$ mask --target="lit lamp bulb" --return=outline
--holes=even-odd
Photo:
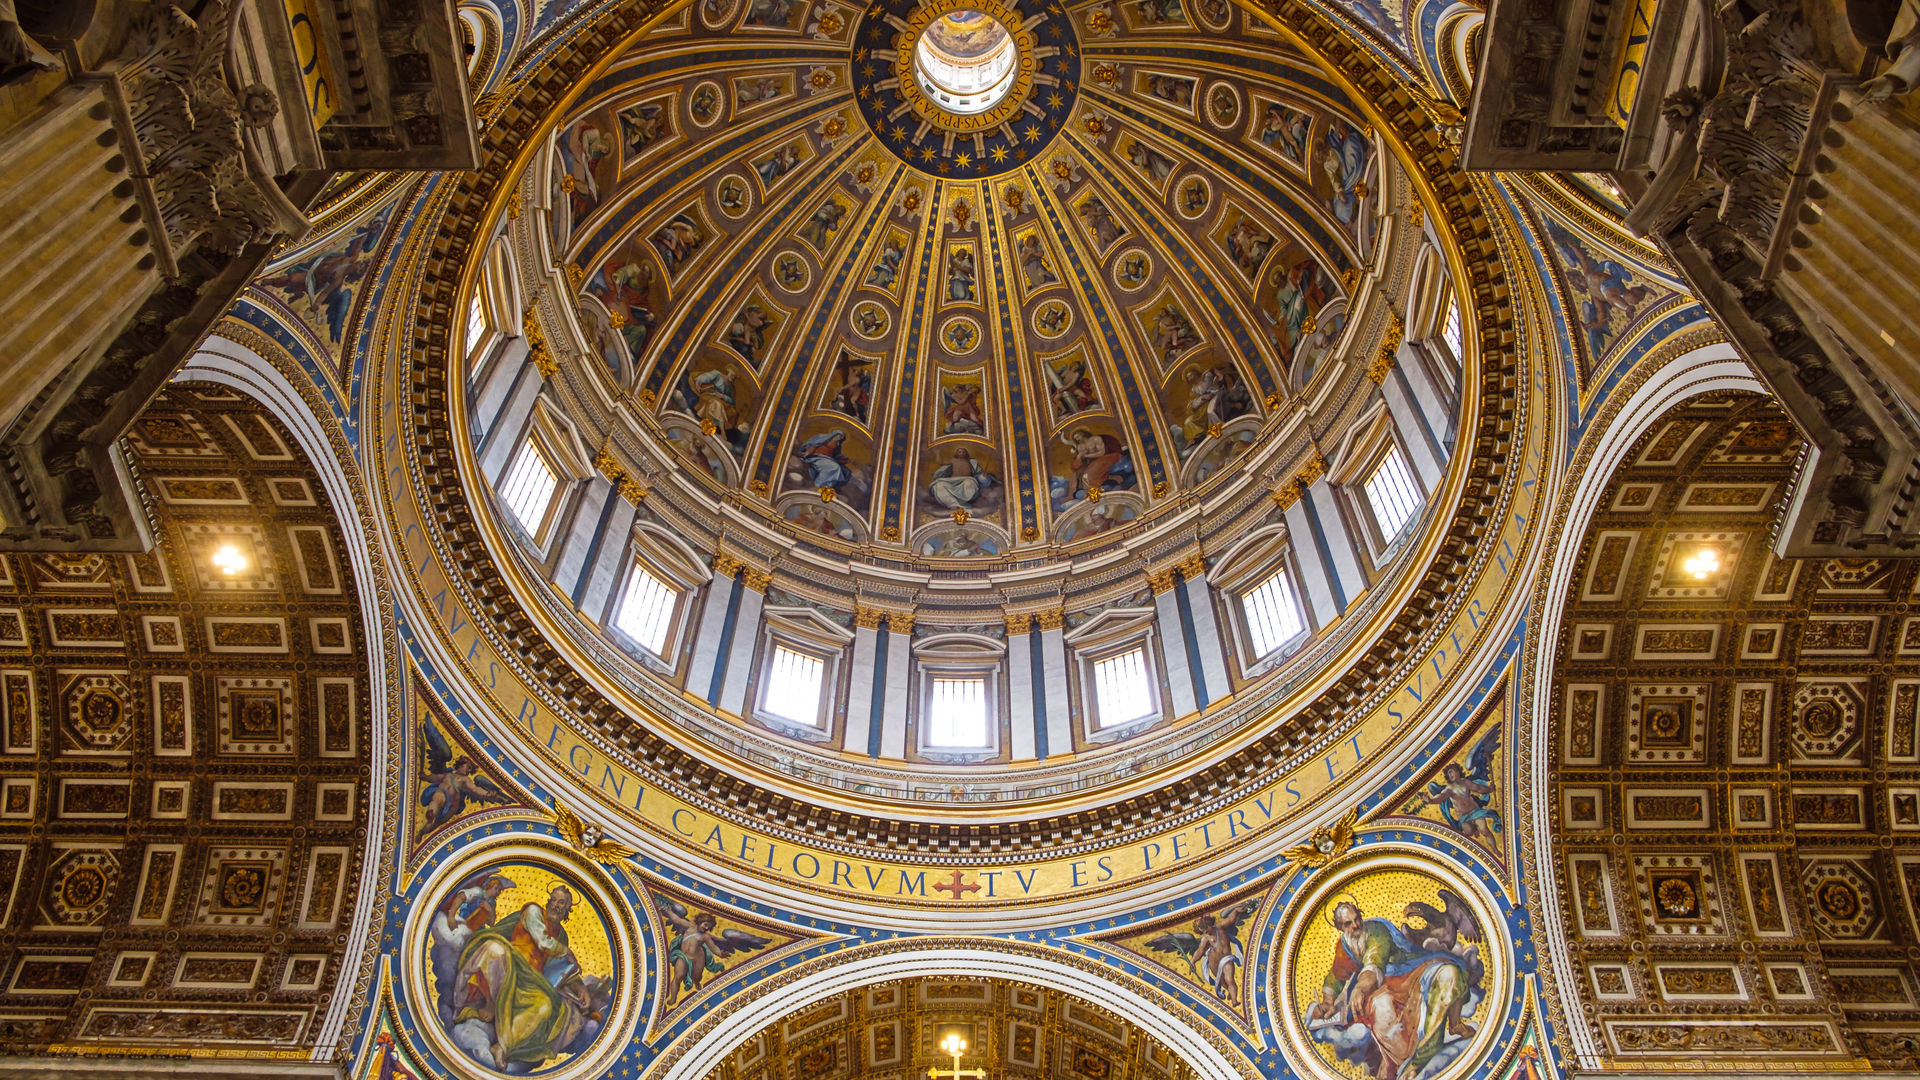
[[[246,569],[247,559],[234,544],[226,544],[218,548],[212,555],[212,564],[227,576],[234,576]]]
[[[948,1054],[957,1057],[964,1053],[967,1045],[964,1039],[958,1034],[948,1034],[942,1042],[942,1049]]]
[[[1684,561],[1682,569],[1696,580],[1705,580],[1720,570],[1721,565],[1717,552],[1711,548],[1703,548],[1698,550]]]

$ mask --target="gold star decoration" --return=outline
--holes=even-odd
[[[1037,142],[1041,137],[1040,132],[1036,126],[1029,125],[1024,134],[1028,142]]]
[[[1049,93],[1048,102],[1049,109],[1057,109],[1064,106],[1064,99],[1061,94],[1057,92]]]
[[[1008,153],[1007,147],[1003,146],[995,146],[991,152],[993,159],[996,163],[1002,163],[1006,160]]]
[[[930,146],[921,147],[921,157],[924,162],[931,162],[935,156],[935,150]]]
[[[970,167],[971,163],[971,154],[963,152],[957,155],[956,161],[959,167],[964,168]]]

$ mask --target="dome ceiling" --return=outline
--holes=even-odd
[[[1342,93],[1304,57],[1224,2],[1093,5],[884,3],[865,9],[764,0],[712,0],[639,42],[587,91],[553,139],[549,241],[579,290],[575,311],[586,347],[603,360],[604,394],[638,403],[649,439],[660,435],[718,486],[745,490],[816,542],[904,544],[920,559],[999,555],[1022,545],[1068,543],[1112,530],[1218,474],[1297,410],[1324,386],[1363,381],[1325,361],[1347,330],[1346,299],[1376,243],[1368,231],[1384,181],[1374,141]],[[938,95],[973,77],[1003,98],[977,106]]]

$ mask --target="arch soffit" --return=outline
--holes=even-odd
[[[1682,402],[1714,391],[1741,390],[1765,395],[1770,392],[1728,343],[1716,343],[1678,355],[1646,371],[1639,385],[1611,399],[1608,410],[1591,422],[1572,468],[1571,491],[1557,516],[1558,522],[1543,539],[1541,550],[1554,552],[1536,583],[1530,621],[1536,626],[1522,662],[1529,675],[1530,692],[1521,695],[1526,737],[1517,741],[1527,788],[1548,792],[1552,759],[1549,730],[1554,670],[1540,643],[1557,641],[1562,627],[1562,605],[1554,599],[1565,596],[1571,584],[1581,538],[1615,472],[1635,443],[1666,412]],[[1572,986],[1582,976],[1573,961],[1570,937],[1557,904],[1537,904],[1535,927],[1553,973],[1547,993],[1557,998],[1559,986]],[[1539,875],[1555,865],[1552,808],[1547,798],[1530,799],[1526,828],[1532,842],[1523,846],[1529,894],[1550,896]],[[1583,1024],[1559,1025],[1572,1038],[1576,1057],[1583,1067],[1600,1068],[1600,1052]]]
[[[255,400],[289,430],[313,467],[341,521],[339,530],[354,576],[363,627],[377,628],[379,645],[365,650],[370,684],[369,753],[383,782],[369,784],[366,842],[358,891],[344,953],[355,965],[354,987],[364,986],[377,958],[375,920],[383,920],[396,831],[398,760],[402,749],[395,722],[402,714],[399,693],[400,656],[397,629],[385,596],[391,596],[383,553],[369,543],[371,510],[363,484],[350,475],[352,455],[340,444],[344,436],[321,420],[319,403],[308,401],[285,373],[253,348],[217,334],[211,336],[175,377],[225,385]],[[342,1040],[342,1031],[369,1002],[362,991],[334,994],[315,1041],[315,1059],[328,1061]],[[339,981],[342,989],[350,983],[343,972]]]
[[[1231,1049],[1227,1041],[1197,1018],[1186,1023],[1175,1000],[1093,961],[1070,962],[1064,954],[1002,939],[970,938],[914,939],[909,946],[886,943],[830,953],[774,978],[762,979],[733,997],[661,1055],[654,1080],[702,1080],[746,1039],[784,1016],[851,989],[891,979],[915,976],[998,978],[1032,984],[1089,1001],[1118,1014],[1167,1046],[1191,1067],[1196,1080],[1248,1080],[1261,1074],[1255,1065]]]

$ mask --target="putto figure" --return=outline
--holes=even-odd
[[[1217,999],[1230,1000],[1238,995],[1240,975],[1245,965],[1245,952],[1240,936],[1240,925],[1258,910],[1258,900],[1249,900],[1220,913],[1201,915],[1194,920],[1191,932],[1168,932],[1145,942],[1147,947],[1156,951],[1176,953],[1186,961],[1190,971],[1202,980]]]
[[[671,1007],[682,993],[691,994],[698,991],[707,976],[720,974],[726,970],[725,960],[738,952],[756,951],[765,948],[773,940],[733,928],[718,929],[716,917],[705,911],[690,913],[685,906],[667,897],[659,897],[661,914],[674,929],[668,945],[671,974],[664,988],[665,1006]]]

